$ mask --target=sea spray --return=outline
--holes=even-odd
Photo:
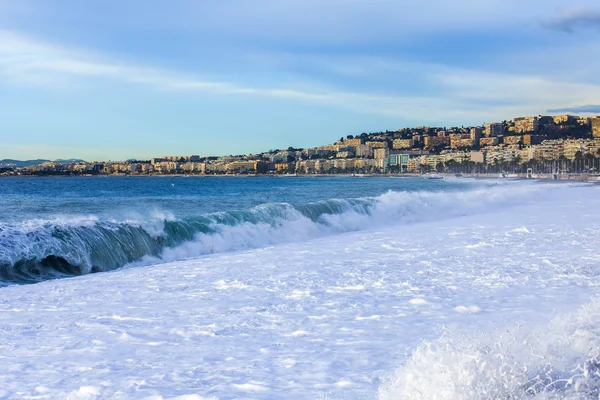
[[[492,334],[462,335],[450,331],[434,342],[424,341],[414,352],[404,366],[388,377],[379,390],[379,400],[426,399],[430,400],[527,399],[598,399],[600,392],[600,299],[595,299],[575,312],[558,316],[547,325],[539,326],[508,326]]]

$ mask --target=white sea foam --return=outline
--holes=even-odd
[[[426,398],[524,398],[536,391],[539,398],[597,398],[595,357],[600,351],[599,302],[591,299],[599,294],[600,214],[595,213],[600,201],[595,188],[536,187],[527,193],[505,185],[493,189],[505,194],[473,199],[470,193],[425,196],[424,210],[414,207],[419,216],[413,220],[380,217],[381,225],[358,225],[360,231],[344,233],[313,217],[296,220],[318,228],[314,239],[284,238],[292,243],[273,243],[278,238],[249,235],[248,247],[262,248],[212,254],[197,258],[37,284],[0,289],[0,367],[2,378],[0,397],[50,399],[76,397],[172,399],[182,396],[267,399],[280,398],[417,398],[419,391]],[[277,234],[291,218],[286,216],[280,224],[273,217],[263,232]],[[435,211],[441,203],[448,204],[443,213]],[[483,241],[491,246],[467,247]],[[514,232],[525,225],[530,233]],[[224,235],[225,242],[239,238]]]
[[[147,257],[131,265],[136,266],[159,262],[180,260],[213,253],[220,253],[238,250],[264,247],[276,244],[300,241],[346,232],[400,225],[479,214],[527,203],[553,191],[563,189],[567,186],[519,183],[514,185],[507,184],[494,187],[463,192],[389,192],[375,198],[367,205],[359,208],[350,206],[345,200],[339,200],[346,211],[339,213],[322,213],[315,222],[290,206],[272,222],[257,223],[247,222],[232,226],[217,224],[212,225],[214,232],[196,234],[194,241],[187,242],[177,247],[164,249],[159,257]]]
[[[600,393],[600,300],[594,300],[576,312],[558,316],[546,326],[507,326],[492,334],[460,335],[450,332],[435,341],[426,341],[417,348],[405,365],[401,368],[380,388],[379,395],[380,400],[423,399],[441,400],[462,399],[528,399],[532,398],[551,399],[597,399]]]
[[[454,308],[455,311],[461,313],[476,313],[481,311],[481,309],[477,306],[462,306],[462,305]]]

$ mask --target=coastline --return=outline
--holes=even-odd
[[[54,175],[50,174],[44,175],[0,175],[0,178],[72,178],[76,177],[99,178],[132,177],[130,178],[147,177],[170,178],[209,178],[213,177],[224,178],[336,178],[422,178],[427,179],[427,175],[435,175],[445,179],[450,178],[514,180],[574,181],[594,183],[600,183],[600,174],[552,174],[548,173],[528,175],[526,174],[508,174],[504,177],[497,173],[458,174],[443,172],[437,173],[433,172],[429,174],[411,173],[364,174],[350,174],[346,173],[334,174],[257,174],[252,175],[244,174],[155,174],[108,174],[94,175],[90,174],[66,175]]]

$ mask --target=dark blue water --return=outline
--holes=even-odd
[[[286,241],[302,240],[320,235],[356,229],[365,223],[344,224],[344,220],[381,212],[383,200],[378,197],[387,193],[436,192],[455,192],[486,183],[466,180],[429,180],[418,178],[365,177],[50,177],[46,178],[12,177],[0,179],[0,284],[28,283],[60,277],[112,270],[133,263],[141,264],[160,261],[167,250],[189,243],[196,243],[193,255],[255,247]],[[419,204],[410,204],[410,199],[403,198],[389,218],[402,218],[419,208]],[[336,215],[342,219],[332,226],[330,215]]]

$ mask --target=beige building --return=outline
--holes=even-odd
[[[355,159],[337,159],[335,160],[334,161],[334,168],[341,170],[351,170],[355,168]]]
[[[326,146],[321,146],[315,149],[315,150],[319,152],[328,151],[334,152],[337,151],[337,146],[335,145],[324,145]]]
[[[600,138],[594,138],[589,142],[588,147],[588,152],[596,157],[600,155]]]
[[[349,151],[345,150],[347,151],[338,151],[336,154],[336,158],[350,158],[354,157],[354,151]]]
[[[315,171],[318,173],[327,173],[333,170],[334,166],[334,162],[331,160],[327,160],[319,159],[321,160],[316,160],[315,165]]]
[[[590,140],[581,139],[577,140],[565,140],[563,148],[563,155],[568,159],[572,160],[576,158],[576,154],[579,152],[583,155],[589,152],[589,146],[592,142]]]
[[[443,151],[439,154],[442,158],[442,162],[446,163],[447,162],[452,160],[458,163],[471,160],[470,159],[470,152],[468,151]]]
[[[546,140],[538,145],[533,147],[534,149],[533,154],[533,158],[537,160],[559,160],[560,156],[564,155],[564,141],[560,140]]]
[[[495,146],[486,148],[485,155],[486,163],[491,164],[495,163],[496,161],[499,163],[508,163],[520,160],[520,150],[518,145],[505,145],[503,146]]]
[[[530,117],[519,117],[514,119],[515,132],[520,133],[529,132],[533,132],[533,133],[537,132],[539,126],[539,122],[538,117],[534,116]]]
[[[534,147],[526,147],[528,148],[521,149],[519,152],[520,159],[522,163],[525,163],[533,159],[534,159]]]
[[[480,147],[493,146],[497,145],[499,142],[499,138],[497,137],[488,137],[484,138],[481,138],[479,142],[480,146]]]
[[[291,173],[295,172],[295,166],[296,164],[292,162],[285,162],[283,163],[276,163],[275,165],[275,169],[277,172],[284,173]]]
[[[438,146],[446,146],[450,145],[450,137],[428,136],[427,135],[424,139],[424,143],[426,148],[432,148]]]
[[[504,144],[510,145],[521,144],[523,140],[522,136],[518,135],[516,136],[504,136],[503,139]]]
[[[477,163],[484,163],[485,161],[485,153],[481,151],[472,151],[469,153],[470,157],[470,161]]]
[[[234,161],[226,165],[226,169],[227,173],[239,173],[256,172],[257,168],[257,161]]]
[[[368,158],[373,156],[373,150],[371,146],[365,145],[364,144],[355,147],[355,153],[356,157],[361,158]]]
[[[196,162],[188,162],[181,165],[181,169],[185,172],[192,173],[204,173],[205,171],[205,165],[204,163]]]
[[[377,160],[381,160],[389,158],[389,155],[390,153],[388,148],[377,148],[375,149],[374,150],[374,158]]]
[[[395,139],[392,144],[393,149],[408,149],[413,147],[414,143],[412,139]]]
[[[154,164],[154,167],[155,171],[163,174],[172,173],[177,173],[180,169],[180,163],[171,161],[162,161],[164,162],[159,162]],[[114,171],[117,172],[117,170]]]
[[[545,138],[545,136],[543,135],[537,135],[527,134],[522,136],[522,143],[525,145],[532,145],[541,144]]]
[[[387,141],[370,141],[368,142],[364,143],[374,149],[379,148],[388,148],[389,146],[389,145]]]
[[[502,123],[487,123],[489,124],[485,124],[485,126],[484,133],[486,137],[491,137],[500,136],[504,134],[504,127]]]
[[[376,163],[374,159],[356,159],[355,161],[355,165],[356,169],[360,169],[367,170],[371,168],[375,167]]]
[[[579,118],[579,117],[571,115],[558,115],[552,117],[554,124],[561,125],[559,124],[564,124],[576,122]]]
[[[435,170],[438,164],[443,164],[446,160],[446,156],[439,154],[441,155],[424,155],[422,156],[409,158],[407,168],[409,172],[415,172],[431,170]]]
[[[591,119],[591,125],[593,137],[600,137],[600,116],[598,116]]]
[[[473,147],[474,143],[474,139],[473,141],[467,134],[465,138],[464,135],[458,135],[463,137],[453,137],[451,138],[450,147],[454,149],[457,148],[468,148]]]
[[[413,157],[409,157],[407,168],[408,172],[418,172],[430,170],[435,170],[438,164],[444,163],[452,159],[458,162],[461,162],[456,159],[458,153],[445,153],[447,154],[433,155],[425,155]]]
[[[152,164],[148,164],[146,163],[142,165],[142,173],[149,173],[154,171]]]
[[[470,129],[470,139],[473,141],[479,140],[481,138],[483,130],[479,127],[474,127]]]
[[[316,172],[315,167],[316,161],[314,160],[307,160],[303,161],[298,161],[296,164],[296,171],[300,173],[313,174]]]
[[[344,141],[340,141],[336,142],[336,145],[350,146],[354,146],[355,147],[364,144],[364,139],[360,138],[356,138],[352,139],[345,139]]]
[[[214,162],[212,163],[206,164],[206,170],[205,168],[206,173],[222,174],[226,172],[227,172],[227,165],[228,164],[219,162],[215,163]]]

